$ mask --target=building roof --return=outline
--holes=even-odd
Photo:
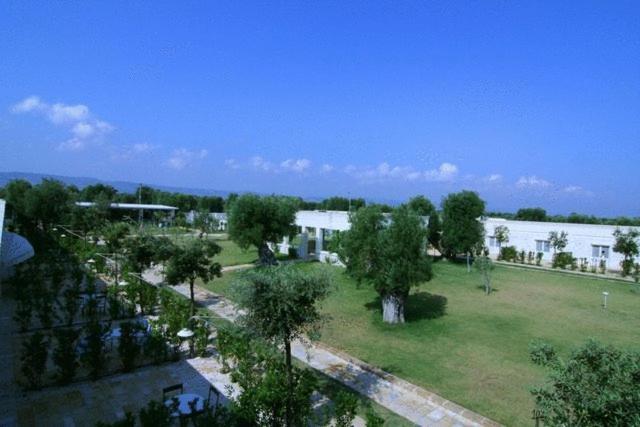
[[[136,210],[140,209],[147,210],[162,210],[169,211],[178,210],[178,208],[176,207],[166,205],[154,204],[148,204],[126,203],[111,203],[110,206],[111,209],[129,209]],[[97,204],[93,202],[76,202],[76,205],[82,207],[91,207]]]

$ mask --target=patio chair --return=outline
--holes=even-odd
[[[211,407],[212,398],[212,394],[216,395],[215,396],[215,405],[212,406],[215,412],[219,404],[220,392],[212,385],[210,385],[207,399],[204,406],[205,408],[210,407]]]
[[[184,392],[183,384],[181,382],[180,384],[176,384],[168,387],[163,388],[163,392],[162,401],[164,402],[169,398],[173,397],[174,395],[183,394]]]

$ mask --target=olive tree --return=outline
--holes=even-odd
[[[549,241],[554,250],[554,254],[561,252],[565,249],[568,244],[568,233],[564,231],[551,231],[548,236]]]
[[[390,217],[385,218],[376,206],[363,207],[351,216],[351,228],[343,236],[343,251],[348,273],[359,281],[367,281],[373,284],[382,301],[383,321],[390,323],[404,323],[404,307],[411,287],[431,278],[431,262],[426,252],[427,231],[420,216],[407,206],[403,205],[393,211]]]
[[[611,346],[604,346],[592,340],[576,350],[565,360],[558,357],[554,348],[546,343],[535,342],[530,346],[532,362],[545,367],[549,370],[547,385],[532,390],[537,411],[545,426],[627,426],[640,424],[640,353],[617,349]]]
[[[194,289],[195,281],[199,278],[206,283],[216,277],[221,276],[221,265],[211,259],[221,252],[221,247],[211,240],[201,239],[194,239],[187,244],[184,248],[176,247],[173,255],[169,260],[165,274],[167,283],[171,285],[177,285],[184,282],[189,283],[190,289],[191,311],[192,317],[195,313],[195,304]]]
[[[440,218],[433,203],[425,197],[420,195],[409,200],[408,206],[420,216],[428,216],[428,242],[435,248],[439,248],[441,229],[441,225]]]
[[[616,229],[613,234],[616,240],[613,249],[616,252],[623,254],[624,258],[622,262],[622,275],[626,276],[630,274],[634,265],[634,259],[640,252],[638,241],[638,237],[640,237],[640,231],[637,229],[630,229],[625,233],[618,229]]]
[[[390,224],[380,233],[379,260],[375,265],[378,269],[373,280],[375,288],[382,299],[383,321],[389,323],[401,323],[405,322],[404,309],[410,288],[424,281],[430,280],[432,275],[431,260],[426,251],[427,232],[420,217],[404,205],[392,211]]]
[[[470,263],[470,257],[473,251],[478,245],[482,243],[484,235],[484,228],[480,218],[484,215],[485,207],[485,202],[479,197],[477,193],[470,191],[462,191],[447,196],[442,203],[442,214],[443,218],[442,225],[443,232],[441,242],[441,246],[445,255],[449,257],[454,257],[462,252],[466,255],[467,263],[467,270],[471,272]]]
[[[232,290],[239,306],[245,313],[239,319],[240,323],[269,342],[283,346],[287,384],[285,403],[285,425],[289,426],[294,425],[293,412],[296,397],[293,392],[295,379],[291,356],[291,344],[294,339],[317,335],[322,318],[318,304],[329,295],[331,283],[327,275],[318,273],[312,274],[301,271],[294,265],[282,265],[284,266],[265,267],[250,271],[243,276],[243,280],[234,282]]]
[[[503,225],[499,225],[501,226],[496,226],[494,230],[494,236],[499,245],[499,247],[501,247],[503,243],[508,243],[509,241],[509,233],[510,231],[508,227]]]
[[[261,265],[276,265],[275,255],[267,243],[280,241],[283,237],[293,234],[296,209],[296,205],[293,199],[284,197],[270,196],[263,197],[252,194],[247,194],[239,197],[231,203],[228,221],[229,237],[242,248],[246,249],[253,245],[257,248]]]

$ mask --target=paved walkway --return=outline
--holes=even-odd
[[[362,394],[391,411],[421,426],[499,426],[496,422],[464,408],[437,395],[392,375],[378,370],[365,363],[333,349],[315,343],[311,344],[298,341],[292,344],[292,353],[296,358]],[[222,318],[233,321],[239,316],[238,311],[234,305],[224,298],[200,287],[195,287],[195,298],[197,302]],[[162,277],[157,270],[148,270],[144,275],[145,280],[157,284],[162,282]],[[189,285],[180,285],[173,288],[178,292],[189,297]]]

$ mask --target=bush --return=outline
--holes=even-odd
[[[124,373],[125,372],[131,372],[135,367],[136,361],[141,351],[141,349],[136,340],[136,334],[140,329],[138,324],[131,322],[122,322],[120,326],[121,335],[119,341],[118,352],[120,356]]]
[[[139,414],[140,422],[142,427],[170,427],[172,424],[171,409],[164,404],[164,402],[151,401],[147,406],[141,409]]]
[[[91,379],[96,380],[101,376],[106,364],[106,357],[104,345],[104,336],[110,329],[109,325],[102,325],[96,320],[90,322],[85,326],[86,344],[86,348],[81,358],[83,363],[89,371]]]
[[[46,363],[48,356],[48,349],[49,343],[41,332],[36,332],[29,337],[23,344],[23,350],[21,358],[22,364],[21,371],[27,381],[27,387],[31,389],[39,389],[42,384],[42,380],[46,367]]]
[[[335,422],[334,427],[351,427],[352,423],[355,418],[358,404],[358,397],[354,394],[341,391],[336,396],[334,400],[335,404],[334,414]]]
[[[635,264],[633,260],[631,259],[626,259],[621,262],[622,271],[621,269],[621,276],[624,277],[630,276],[632,272]]]
[[[544,255],[544,253],[542,252],[537,252],[536,255],[536,264],[537,266],[541,266],[542,259]]]
[[[79,330],[73,329],[58,329],[54,331],[54,335],[57,345],[53,351],[52,359],[57,366],[57,378],[60,384],[67,384],[72,381],[79,365],[76,353],[76,341],[79,335]]]
[[[545,344],[539,345],[536,357],[532,351],[532,359],[549,370],[548,384],[531,391],[535,398],[535,404],[545,425],[554,426],[639,426],[640,415],[640,353],[620,350],[610,346],[605,346],[590,340],[587,344],[573,352],[567,360],[559,360],[551,347]]]
[[[502,260],[511,262],[515,262],[517,257],[517,250],[515,246],[505,246],[507,247],[502,247],[500,250],[499,259]]]
[[[296,248],[291,246],[289,246],[288,250],[288,254],[289,258],[293,259],[297,259],[298,257],[298,253]]]
[[[570,266],[574,263],[574,259],[571,252],[560,252],[554,255],[552,266],[554,268],[558,268],[565,269]]]
[[[529,265],[533,264],[534,258],[534,252],[530,251],[529,250],[527,257],[527,262]]]
[[[601,274],[605,274],[606,272],[606,261],[605,259],[601,259],[599,263],[599,270]]]

